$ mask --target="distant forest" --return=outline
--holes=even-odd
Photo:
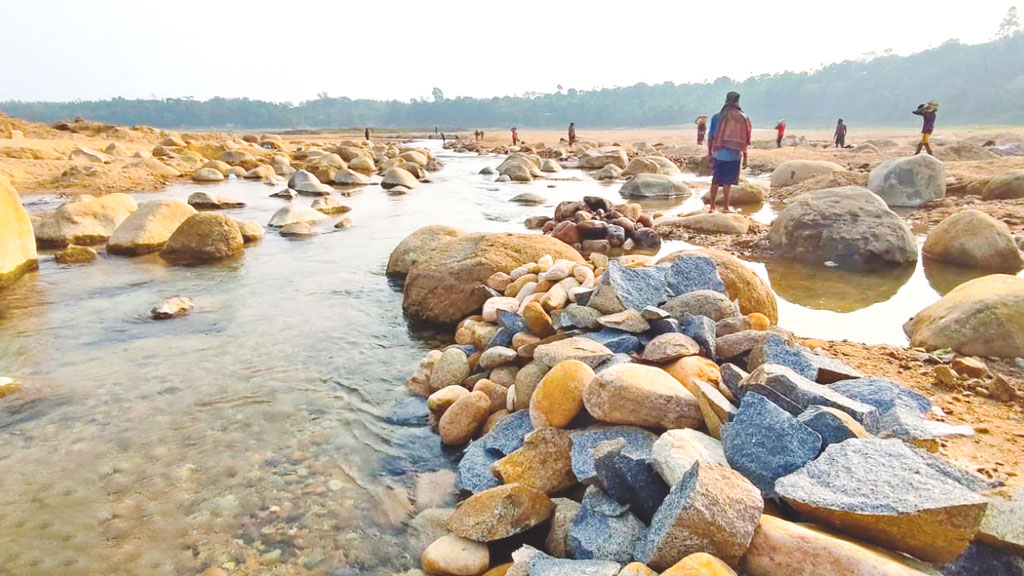
[[[863,61],[844,61],[812,72],[763,75],[739,81],[724,77],[709,83],[666,83],[584,91],[569,89],[558,93],[496,98],[445,98],[441,89],[435,87],[432,100],[394,101],[355,100],[324,95],[299,104],[266,102],[247,98],[198,100],[180,98],[62,102],[0,102],[0,112],[30,120],[52,122],[79,117],[123,125],[146,124],[169,128],[220,128],[245,129],[373,127],[382,128],[472,129],[478,127],[563,127],[571,121],[586,127],[670,126],[692,122],[696,116],[717,111],[727,90],[740,91],[743,106],[758,127],[767,127],[784,118],[792,126],[831,125],[841,116],[850,124],[883,126],[916,123],[908,113],[919,104],[935,98],[940,102],[941,123],[1024,125],[1024,34],[1019,31],[982,45],[965,45],[955,41],[909,56],[886,55]]]

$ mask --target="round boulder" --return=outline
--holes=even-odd
[[[871,171],[868,179],[867,188],[882,198],[889,207],[915,207],[944,197],[946,192],[945,171],[943,163],[930,155],[918,155],[910,157],[897,158],[884,162]]]
[[[171,236],[184,221],[196,213],[194,208],[177,199],[159,199],[144,202],[114,230],[107,244],[107,252],[114,254],[134,256],[158,251],[163,248]]]
[[[243,250],[243,238],[236,221],[232,218],[220,213],[203,212],[192,215],[182,223],[172,235],[160,253],[161,258],[173,264],[195,265],[239,256]]]
[[[981,211],[969,209],[947,217],[930,232],[921,251],[927,256],[957,266],[990,270],[1011,273],[1017,273],[1024,265],[1024,261],[1006,224]]]
[[[1024,198],[1024,170],[1014,170],[989,179],[982,192],[982,197],[986,200],[1013,199]]]
[[[381,185],[385,189],[390,189],[398,186],[402,186],[409,189],[413,189],[417,186],[418,182],[417,178],[410,172],[402,168],[396,166],[389,169],[384,174]]]
[[[690,188],[684,183],[662,174],[639,173],[621,186],[620,193],[623,197],[650,198],[668,198],[689,196],[691,192]]]
[[[845,170],[842,166],[833,162],[809,160],[791,160],[781,164],[771,173],[771,188],[778,188],[792,185],[815,177]]]

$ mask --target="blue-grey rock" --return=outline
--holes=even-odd
[[[819,434],[822,438],[822,451],[829,445],[834,444],[853,438],[866,437],[868,434],[864,428],[847,414],[827,407],[812,405],[798,416],[798,420],[806,426]]]
[[[837,392],[833,388],[819,384],[802,376],[788,367],[769,363],[758,366],[743,383],[743,387],[749,391],[754,389],[795,416],[799,416],[804,410],[813,405],[833,407],[847,413],[860,423],[870,432],[875,433],[880,429],[880,421],[877,408],[847,397]],[[779,402],[780,397],[785,400]]]
[[[734,566],[738,563],[750,544],[764,508],[764,503],[758,488],[736,471],[724,466],[699,461],[687,471],[672,489],[662,505],[657,511],[644,538],[638,545],[634,553],[637,560],[658,571],[664,571],[686,556],[698,552],[709,553]]]
[[[537,557],[529,561],[528,576],[617,576],[622,566],[615,562],[596,560],[574,560],[545,557]]]
[[[528,329],[524,318],[519,314],[505,310],[498,310],[497,315],[498,325],[515,333],[528,331]]]
[[[646,267],[628,268],[617,260],[611,260],[600,282],[587,304],[607,314],[627,309],[641,310],[649,306],[657,306],[666,300],[670,294],[664,269],[652,266]]]
[[[618,503],[596,486],[589,486],[586,491],[579,510],[571,525],[569,533],[569,546],[572,557],[579,560],[603,560],[624,563],[632,561],[634,548],[644,532],[645,526],[638,518],[629,512],[629,507]]]
[[[884,438],[897,438],[918,447],[933,451],[938,449],[938,440],[954,437],[967,437],[975,435],[972,427],[968,425],[956,425],[930,420],[915,410],[902,406],[898,406],[882,416],[877,436]]]
[[[388,413],[386,421],[392,424],[400,426],[425,426],[429,424],[429,418],[430,416],[425,397],[419,396],[409,396],[394,403]]]
[[[650,321],[651,328],[650,333],[656,335],[673,332],[681,332],[681,327],[679,321],[674,318],[670,318]]]
[[[504,456],[500,451],[487,448],[481,439],[470,443],[465,450],[457,471],[457,485],[460,490],[476,493],[499,486],[501,482],[496,478],[491,469],[492,464]]]
[[[706,357],[716,359],[716,322],[710,318],[703,316],[696,316],[685,312],[681,324],[681,329],[682,333],[688,336],[698,343],[701,348],[701,354]]]
[[[741,399],[743,394],[742,383],[749,375],[748,373],[732,363],[725,363],[720,366],[720,376],[722,382],[732,395],[737,402]]]
[[[941,572],[944,576],[1024,576],[1024,557],[995,547],[982,542],[975,541],[954,561],[942,567]]]
[[[889,380],[880,378],[860,378],[839,381],[829,386],[829,388],[846,396],[875,407],[879,413],[879,429],[872,432],[881,437],[896,438],[910,442],[920,447],[934,447],[938,440],[945,437],[970,435],[974,432],[967,426],[955,426],[928,420],[926,417],[932,405],[928,398],[908,388],[899,385]]]
[[[744,394],[738,411],[734,418],[722,428],[721,433],[724,452],[729,465],[754,483],[766,497],[776,498],[775,483],[777,479],[792,473],[801,468],[819,454],[822,440],[818,434],[801,423],[792,415],[757,393],[748,390]]]
[[[576,304],[571,304],[560,310],[555,310],[551,312],[552,324],[556,330],[565,330],[577,328],[584,329],[593,329],[599,326],[597,320],[602,314],[600,311],[580,304],[578,299]]]
[[[928,398],[914,391],[883,378],[862,378],[858,379],[843,380],[828,387],[845,396],[875,407],[881,417],[899,405],[922,414],[926,413],[931,409],[932,403]]]
[[[641,456],[624,454],[621,448],[626,442],[620,438],[614,446],[606,450],[595,459],[595,468],[599,485],[609,496],[619,503],[627,506],[641,521],[648,523],[668,493],[669,487],[654,468],[652,454]],[[595,455],[602,451],[602,447],[610,443],[604,443],[595,450]]]
[[[830,384],[844,380],[862,378],[863,376],[860,372],[854,369],[843,362],[837,359],[814,353],[810,351],[805,351],[804,358],[810,362],[817,370],[817,376],[816,381],[823,384]]]
[[[502,347],[511,347],[512,340],[515,334],[515,332],[503,327],[499,327],[495,332],[491,339],[488,342],[485,348]]]
[[[594,484],[597,480],[597,475],[595,467],[593,451],[600,443],[621,438],[625,440],[626,444],[622,449],[622,453],[634,457],[651,457],[653,444],[658,438],[652,433],[639,427],[625,426],[603,426],[578,430],[571,433],[572,447],[571,455],[573,472],[578,480],[584,484]]]
[[[726,286],[718,272],[717,267],[712,259],[706,256],[698,254],[681,254],[667,268],[665,273],[667,285],[672,294],[676,296],[699,290],[711,290],[726,293]]]
[[[599,365],[595,369],[595,373],[598,373],[620,364],[628,363],[632,362],[632,357],[627,354],[618,353],[620,354],[615,354],[610,358]]]
[[[583,336],[602,344],[614,353],[628,354],[640,351],[640,342],[636,335],[626,332],[609,328],[605,328],[597,332],[584,333]]]
[[[747,370],[753,372],[760,366],[768,364],[774,364],[787,367],[812,382],[817,380],[817,368],[806,356],[804,352],[794,346],[790,346],[782,337],[773,334],[768,336],[759,344],[754,346],[750,351],[747,362]]]
[[[479,440],[486,448],[497,451],[503,455],[507,455],[524,446],[525,436],[534,429],[527,410],[519,410],[503,418],[484,436]]]
[[[824,524],[882,546],[904,552],[923,560],[938,564],[952,561],[960,555],[977,532],[987,506],[987,499],[962,483],[966,474],[936,456],[895,439],[869,439],[848,440],[828,447],[821,456],[800,470],[779,479],[775,485],[778,494],[803,517]]]

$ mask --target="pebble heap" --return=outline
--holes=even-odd
[[[495,273],[485,282],[493,296],[457,326],[454,345],[427,353],[407,386],[414,393],[426,396],[431,419],[445,445],[463,448],[456,481],[465,498],[447,519],[447,533],[424,551],[421,566],[430,573],[470,576],[481,574],[628,574],[788,576],[830,574],[934,575],[933,566],[956,566],[957,575],[996,556],[1013,561],[1017,544],[1012,536],[981,536],[992,486],[925,450],[941,437],[972,432],[925,419],[933,409],[928,399],[889,380],[866,378],[839,361],[806,348],[760,313],[741,315],[712,259],[700,254],[684,254],[668,264],[650,265],[637,257],[614,259],[594,250],[584,264],[545,257],[505,273]],[[571,213],[606,209],[581,203]],[[817,522],[833,532],[825,532],[802,522]]]
[[[644,211],[640,204],[634,203],[613,204],[604,198],[593,196],[585,196],[582,201],[563,201],[555,209],[553,218],[533,217],[527,220],[527,227],[541,228],[543,233],[554,237],[584,253],[620,254],[626,252],[655,253],[661,248],[661,235],[652,228],[655,215]]]

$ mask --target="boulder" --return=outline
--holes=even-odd
[[[46,247],[62,247],[69,244],[88,245],[105,243],[117,227],[137,209],[136,201],[130,196],[122,193],[113,193],[95,199],[64,203],[50,216],[33,222],[37,244]]]
[[[241,256],[243,249],[243,238],[235,220],[223,214],[206,212],[194,214],[188,218],[176,229],[160,252],[161,258],[173,264],[196,265]]]
[[[191,216],[196,214],[196,210],[187,204],[177,199],[158,199],[144,202],[113,231],[107,245],[107,252],[114,254],[133,256],[160,251],[180,225]]]
[[[577,415],[583,407],[583,391],[594,377],[594,370],[587,364],[577,359],[567,359],[557,362],[538,384],[529,402],[529,412],[534,428],[549,427],[563,428],[567,426]],[[538,347],[553,346],[565,340]]]
[[[350,211],[351,207],[343,204],[337,197],[331,196],[325,196],[314,199],[311,205],[311,208],[325,214],[333,215],[334,214],[343,214]]]
[[[937,302],[925,308],[904,325],[904,330],[910,338],[911,346],[933,349],[950,348],[962,355],[986,357],[990,356],[1011,358],[1024,356],[1024,279],[1009,275],[995,274],[968,281],[955,288]]]
[[[845,170],[841,165],[832,162],[809,160],[792,160],[781,163],[772,173],[770,183],[772,188],[778,188],[792,185],[819,176],[827,175]]]
[[[968,209],[945,218],[929,232],[921,251],[928,257],[961,267],[985,269],[1000,272],[1015,273],[1024,268],[1024,259],[1014,240],[1012,233],[1006,224],[979,210]]]
[[[633,558],[633,548],[645,530],[644,524],[635,516],[629,512],[629,507],[617,502],[595,486],[589,486],[586,491],[577,514],[573,520],[569,532],[569,549],[573,558],[584,560],[605,560],[622,563],[630,562]]]
[[[544,160],[541,166],[540,170],[543,172],[554,173],[562,171],[562,168],[558,161],[553,159],[548,158]]]
[[[451,227],[440,225],[434,225],[419,229],[408,236],[392,251],[387,265],[386,274],[390,277],[404,277],[415,264],[433,252],[437,245],[453,238],[465,235],[459,230]]]
[[[750,230],[751,222],[747,217],[738,213],[712,212],[679,217],[662,218],[654,223],[654,230],[663,236],[670,237],[678,230],[691,231],[706,234],[717,234],[740,235],[745,234]]]
[[[724,452],[729,464],[760,488],[765,497],[776,498],[776,480],[802,468],[819,454],[822,440],[818,434],[805,426],[784,410],[757,393],[748,392],[743,395],[739,410],[733,420],[723,427],[721,433]]]
[[[86,147],[76,147],[69,153],[69,160],[110,164],[114,159],[109,155]]]
[[[623,175],[628,176],[634,176],[642,173],[653,174],[657,174],[661,173],[660,166],[648,157],[637,157],[632,159],[626,169],[624,170]]]
[[[595,172],[593,178],[599,181],[606,181],[619,179],[622,175],[622,169],[615,165],[609,164]]]
[[[297,203],[291,203],[276,211],[267,225],[271,227],[282,227],[292,223],[301,222],[309,224],[318,222],[327,219],[327,215],[311,208]]]
[[[19,195],[6,177],[0,175],[0,288],[12,283],[27,271],[36,269],[38,265],[36,243],[31,220],[21,203]]]
[[[722,250],[708,248],[675,252],[663,257],[658,263],[669,263],[678,259],[684,254],[694,254],[708,257],[714,262],[717,272],[724,283],[726,291],[732,300],[738,301],[740,312],[745,315],[756,313],[763,314],[773,324],[778,323],[778,315],[776,298],[770,287],[756,272],[734,256]]]
[[[829,534],[808,525],[796,524],[770,515],[762,515],[749,547],[743,559],[743,567],[750,576],[821,576],[827,574],[850,576],[925,576],[935,572],[921,565],[925,572],[912,567],[913,559],[864,546]]]
[[[734,185],[730,191],[730,206],[754,206],[762,204],[766,201],[768,192],[763,185],[751,182],[741,181],[738,185]],[[710,190],[701,197],[703,203],[710,204]],[[715,202],[719,202],[724,199],[721,192]]]
[[[398,186],[402,186],[410,190],[414,188],[418,185],[419,181],[413,174],[402,168],[396,166],[387,170],[384,174],[381,183],[382,188],[387,190]]]
[[[965,475],[931,454],[911,447],[898,440],[853,439],[829,446],[821,456],[800,470],[779,479],[775,484],[777,493],[801,515],[882,546],[902,551],[929,562],[943,563],[953,561],[962,553],[977,531],[987,506],[986,499],[962,483]]]
[[[288,179],[288,188],[294,190],[298,193],[304,195],[320,196],[330,194],[334,189],[330,186],[322,183],[318,177],[311,172],[306,170],[298,170]]]
[[[151,310],[150,315],[152,319],[161,320],[184,316],[188,315],[195,306],[195,300],[185,297],[174,297],[166,300]]]
[[[568,432],[557,428],[546,427],[535,430],[526,436],[522,447],[494,463],[491,470],[503,484],[517,483],[550,495],[566,490],[576,485],[576,479],[572,472],[571,448],[572,444]]]
[[[597,419],[605,422],[665,429],[686,428],[697,428],[704,422],[696,399],[689,391],[665,371],[655,367],[637,364],[621,364],[598,373],[583,391],[583,402],[588,412]]]
[[[334,184],[341,186],[361,186],[371,184],[371,179],[367,176],[350,168],[340,169],[335,173],[333,180]]]
[[[249,179],[255,179],[267,181],[276,181],[276,172],[272,166],[266,164],[262,164],[244,173],[244,178]]]
[[[844,267],[859,268],[906,265],[917,261],[917,246],[913,234],[901,218],[889,209],[882,200],[867,189],[855,186],[846,186],[806,193],[792,200],[772,224],[768,237],[771,248],[776,256],[818,264],[830,261]]]
[[[930,155],[917,155],[892,159],[882,163],[872,170],[866,187],[883,199],[889,207],[914,207],[943,198],[946,192],[945,170],[942,162]]]
[[[764,508],[764,503],[757,487],[736,471],[719,465],[698,463],[692,467],[672,489],[652,519],[650,528],[635,550],[636,559],[657,570],[665,570],[686,556],[698,552],[709,552],[733,566],[738,565],[752,538]]]
[[[441,324],[455,323],[479,309],[490,296],[485,281],[496,272],[509,272],[524,264],[534,262],[547,254],[556,259],[564,258],[576,262],[584,262],[578,252],[556,239],[541,235],[513,234],[460,234],[431,245],[408,271],[404,288],[404,311],[410,319]],[[396,258],[396,253],[418,251],[416,246],[427,237],[434,239],[445,234],[422,234],[414,232],[415,239],[410,242],[411,237],[402,242],[392,255],[392,263]]]
[[[685,183],[665,175],[641,173],[636,175],[623,184],[619,192],[624,198],[669,198],[689,196],[692,192]]]
[[[421,556],[421,566],[427,573],[451,576],[477,576],[486,571],[490,564],[490,553],[487,545],[471,540],[448,534],[443,536],[434,542],[424,550]]]
[[[728,462],[725,456],[721,441],[694,429],[667,430],[654,444],[652,450],[653,466],[668,486],[674,486],[697,464],[711,464],[728,467]]]
[[[98,254],[95,249],[85,246],[70,245],[54,254],[55,260],[58,264],[80,264],[92,262],[98,258]]]
[[[508,484],[485,490],[468,498],[459,505],[449,519],[447,524],[448,528],[453,534],[479,542],[487,542],[504,539],[529,529],[549,519],[554,511],[554,506],[550,499],[543,493],[518,484]]]
[[[349,163],[347,169],[339,169],[339,173],[343,170],[351,171],[361,175],[368,175],[373,174],[376,170],[376,166],[373,159],[367,156],[359,156],[352,159]],[[338,178],[336,174],[335,181],[337,183]]]
[[[989,179],[981,193],[984,200],[1003,200],[1024,198],[1024,170],[1012,170]]]
[[[224,173],[213,167],[202,167],[193,172],[192,179],[197,182],[219,182],[225,179]]]
[[[604,147],[596,149],[589,149],[584,152],[579,161],[579,168],[584,169],[600,169],[609,165],[613,165],[623,170],[627,168],[628,162],[628,158],[626,152],[620,148],[616,147]]]
[[[188,204],[198,210],[205,210],[228,209],[245,207],[245,203],[228,197],[210,194],[205,192],[194,192],[188,198]]]
[[[811,406],[826,406],[840,410],[848,414],[870,431],[878,431],[880,427],[880,417],[875,407],[847,397],[826,386],[817,383],[782,365],[765,363],[752,372],[741,384],[744,394],[754,392],[774,402],[793,416],[798,416]]]

